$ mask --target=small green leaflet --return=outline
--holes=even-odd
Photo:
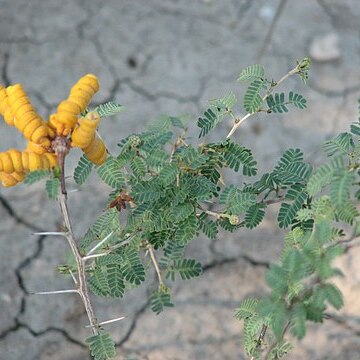
[[[39,170],[36,170],[28,173],[24,181],[24,183],[30,185],[43,179],[50,176],[51,175],[51,171],[43,169]]]
[[[108,333],[102,333],[104,334],[100,334],[93,336],[92,336],[86,339],[86,342],[89,346],[91,353],[94,358],[94,360],[105,360],[113,358],[116,356],[115,344]]]
[[[124,110],[125,108],[126,107],[111,101],[104,104],[102,104],[96,107],[94,111],[96,111],[99,115],[101,117],[111,116],[116,114]]]
[[[56,199],[56,198],[58,194],[60,183],[59,179],[55,178],[54,178],[46,181],[46,191],[50,199]]]
[[[110,156],[106,161],[106,162],[99,167],[97,171],[99,176],[103,181],[114,189],[119,189],[123,187],[125,183],[125,178],[122,171],[121,164],[119,161],[114,158]]]
[[[161,313],[164,309],[164,307],[174,307],[173,303],[171,303],[171,299],[169,291],[169,289],[165,288],[167,289],[161,289],[157,291],[156,291],[152,294],[150,299],[152,311],[156,313],[157,315]]]
[[[265,72],[263,66],[259,64],[255,64],[249,66],[243,70],[241,72],[237,80],[238,81],[253,81],[257,79],[263,80],[262,79],[264,78],[264,74]]]
[[[76,183],[76,184],[81,185],[84,183],[90,174],[93,166],[92,162],[91,162],[87,159],[86,155],[82,155],[77,166],[76,167],[74,173],[74,179]]]

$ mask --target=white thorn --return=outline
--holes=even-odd
[[[74,289],[70,289],[72,290],[61,290],[51,291],[41,292],[31,293],[29,294],[38,295],[49,295],[54,294],[71,293],[78,293],[78,290]]]
[[[67,191],[67,193],[72,193],[82,191],[79,189],[74,189]]]
[[[85,261],[92,258],[96,258],[108,255],[108,253],[99,253],[101,254],[96,254],[83,257],[83,261]]]
[[[51,235],[62,236],[66,237],[66,233],[62,232],[35,232],[37,233],[33,233],[33,235]]]
[[[101,241],[94,247],[88,252],[86,256],[88,256],[98,249],[100,247],[111,237],[114,232],[113,230],[110,234],[109,234]]]
[[[99,326],[115,322],[122,320],[126,318],[124,315],[123,317],[121,317],[114,319],[108,320],[97,324],[95,324]],[[93,325],[86,325],[85,328],[89,328],[93,327]]]
[[[76,286],[78,283],[78,282],[72,271],[69,269],[69,272]]]

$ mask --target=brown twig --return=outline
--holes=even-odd
[[[159,287],[162,287],[164,284],[162,279],[161,272],[156,259],[152,245],[149,244],[148,247],[149,254],[152,262],[156,271],[158,278],[159,283]]]
[[[66,138],[58,136],[54,140],[52,145],[54,150],[58,157],[58,161],[61,172],[60,177],[61,187],[61,191],[58,197],[58,200],[66,229],[64,233],[76,261],[77,267],[77,276],[74,280],[77,286],[77,292],[80,296],[83,302],[90,324],[90,326],[94,335],[99,334],[99,328],[90,299],[86,279],[85,262],[77,246],[73,232],[67,205],[67,195],[65,179],[65,158],[69,150],[69,142]]]
[[[264,360],[270,359],[269,358],[272,351],[276,346],[278,344],[278,340],[276,338],[270,345],[267,350],[264,356]],[[288,330],[290,326],[290,322],[287,322],[287,323],[283,330],[281,338],[283,338]]]

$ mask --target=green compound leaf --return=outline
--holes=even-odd
[[[280,228],[286,228],[291,224],[295,217],[297,212],[302,206],[307,198],[307,193],[303,191],[303,187],[296,185],[292,185],[288,191],[286,195],[286,199],[293,200],[292,204],[286,203],[282,203],[278,216],[278,220]]]
[[[82,155],[77,166],[76,167],[74,173],[74,179],[76,183],[76,184],[81,185],[84,183],[90,174],[93,167],[93,163],[88,160],[86,156],[87,155]]]
[[[256,175],[257,171],[257,163],[254,159],[251,150],[241,146],[235,143],[230,141],[227,147],[225,148],[224,157],[228,166],[235,171],[239,171],[240,166],[243,165],[243,174],[247,176],[251,176]]]
[[[207,215],[206,213],[202,213],[199,217],[199,228],[205,235],[211,239],[215,239],[217,235],[218,231],[218,227],[216,222],[214,221],[209,220]]]
[[[204,113],[203,117],[199,117],[197,125],[201,130],[199,136],[199,138],[207,135],[216,125],[222,121],[225,115],[229,114],[234,105],[235,105],[237,100],[235,95],[231,92],[222,98],[210,101],[210,106],[208,110]]]
[[[182,280],[186,280],[195,277],[199,276],[202,272],[202,267],[200,263],[193,259],[183,259],[179,260],[174,261],[172,266],[167,269],[166,278],[171,278],[174,282],[176,273],[179,273]]]
[[[234,93],[230,91],[228,94],[223,97],[219,99],[210,100],[209,102],[211,106],[215,107],[218,111],[222,111],[227,112],[231,109],[233,108],[237,101],[237,99]]]
[[[288,112],[288,105],[293,105],[298,108],[301,109],[305,109],[306,107],[306,100],[302,95],[291,92],[289,93],[288,98],[287,100],[284,93],[283,92],[281,93],[270,94],[266,99],[266,101],[270,111],[274,113],[281,113]]]
[[[330,183],[334,173],[335,169],[343,169],[345,165],[342,157],[336,157],[331,160],[330,164],[325,164],[319,167],[316,171],[310,178],[307,185],[307,190],[310,196],[313,196],[321,190],[322,188]]]
[[[89,346],[91,353],[94,358],[94,360],[105,360],[114,358],[116,355],[115,344],[108,333],[102,333],[104,334],[99,334],[88,338],[87,337],[86,342]]]
[[[59,191],[60,183],[59,179],[55,178],[54,179],[50,179],[46,181],[46,191],[49,198],[50,199],[56,199]]]
[[[121,164],[119,161],[114,158],[110,156],[106,161],[106,162],[99,167],[97,171],[98,174],[101,179],[108,185],[114,189],[120,189],[124,186],[125,182],[125,178],[122,171]]]
[[[133,248],[129,248],[125,253],[123,257],[122,269],[122,275],[125,280],[130,282],[131,284],[138,285],[145,280],[145,270],[137,251]]]
[[[235,315],[234,313],[235,318],[239,320],[243,320],[247,319],[256,314],[256,310],[258,303],[258,299],[249,298],[242,301],[239,306],[235,311]]]
[[[262,98],[259,93],[263,89],[264,85],[264,81],[257,79],[252,82],[247,89],[244,96],[243,101],[244,108],[250,113],[253,113],[259,110],[260,106],[262,102]]]
[[[98,267],[94,272],[88,279],[88,281],[89,287],[92,292],[98,296],[105,297],[110,295],[110,290],[109,283],[107,277],[106,268],[104,267]]]
[[[263,66],[259,64],[255,64],[249,66],[240,72],[239,76],[237,80],[238,81],[253,81],[258,79],[263,80],[265,75],[265,72]]]
[[[42,180],[43,179],[48,177],[51,175],[51,171],[43,169],[39,170],[36,170],[28,173],[25,178],[24,183],[30,185]]]
[[[350,197],[350,193],[353,181],[354,181],[354,173],[344,170],[343,171],[339,170],[334,175],[331,182],[330,187],[330,197],[335,206],[339,208],[346,204]]]
[[[96,111],[99,115],[101,117],[111,116],[116,114],[124,110],[126,108],[125,107],[112,101],[105,103],[100,105],[96,107],[94,111]]]
[[[355,145],[351,134],[344,132],[346,133],[341,133],[333,139],[324,142],[323,146],[322,147],[327,155],[329,156],[333,156],[335,154],[342,155],[346,155],[354,149]]]
[[[263,219],[265,215],[265,213],[264,209],[266,208],[266,204],[258,203],[257,203],[248,208],[245,215],[245,227],[252,229],[259,225]]]
[[[164,309],[166,307],[171,307],[175,306],[171,302],[171,298],[169,290],[167,288],[165,289],[161,289],[154,292],[153,293],[150,298],[151,307],[152,311],[156,313],[157,315],[161,313]]]
[[[304,109],[308,106],[306,104],[306,100],[302,95],[295,93],[291,92],[289,92],[289,103],[294,105],[296,107],[300,109]]]
[[[296,304],[292,310],[291,315],[290,313],[291,334],[296,337],[296,338],[301,339],[305,336],[306,330],[305,322],[306,320],[306,310],[304,305],[302,304]]]
[[[163,186],[165,186],[165,187],[173,183],[175,180],[177,176],[178,172],[178,167],[174,164],[168,164],[164,166],[159,175],[159,179]]]
[[[136,156],[137,157],[134,157],[130,163],[130,167],[132,171],[137,178],[141,178],[144,177],[145,174],[147,169],[146,170],[146,165],[145,160],[140,157]]]
[[[288,109],[286,105],[289,103],[285,100],[285,95],[282,91],[282,93],[276,93],[273,95],[269,95],[266,99],[266,101],[270,111],[276,113],[281,113],[288,112]]]
[[[119,213],[116,208],[112,208],[107,210],[103,213],[103,214],[99,216],[94,224],[93,224],[92,228],[93,232],[99,236],[103,235],[101,234],[106,231],[108,233],[112,231],[116,231],[120,229],[121,227],[119,217]]]
[[[174,239],[177,243],[182,244],[186,244],[196,235],[198,228],[198,224],[197,219],[195,215],[191,215],[177,225],[178,226],[175,232]]]
[[[302,162],[303,162],[303,154],[301,150],[297,148],[296,149],[292,148],[286,150],[278,162],[277,165],[274,170],[277,172],[283,170],[293,163]]]

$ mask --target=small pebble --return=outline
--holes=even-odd
[[[309,53],[311,58],[316,61],[321,62],[325,62],[337,60],[339,59],[341,55],[339,47],[339,38],[336,33],[332,32],[322,36],[318,36],[314,38],[310,46]]]

